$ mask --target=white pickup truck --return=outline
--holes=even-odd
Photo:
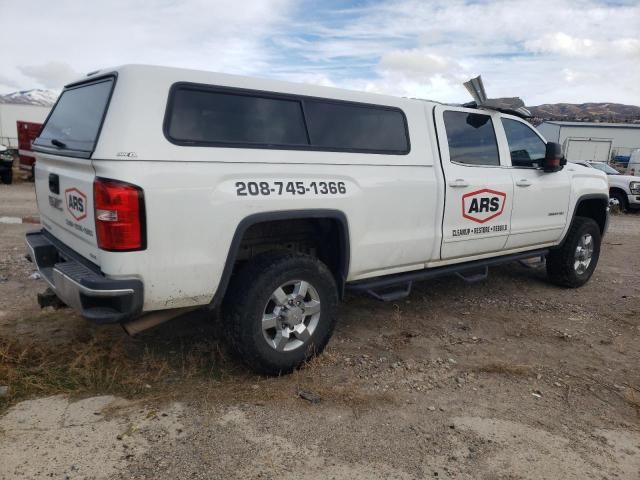
[[[561,286],[578,287],[587,282],[595,269],[608,219],[608,185],[604,172],[564,163],[558,144],[548,143],[520,116],[483,108],[471,108],[322,87],[171,68],[132,65],[94,72],[64,89],[32,148],[37,154],[35,185],[43,229],[26,235],[29,254],[57,296],[87,319],[99,323],[121,322],[130,332],[153,326],[189,308],[222,306],[223,322],[233,351],[251,368],[269,374],[291,371],[326,346],[336,322],[338,302],[346,289],[362,291],[385,301],[407,296],[413,281],[454,273],[470,281],[485,277],[489,265],[543,256],[550,279]]]
[[[576,161],[575,164],[597,169],[604,172],[607,176],[609,187],[609,192],[610,198],[615,200],[620,210],[624,211],[632,209],[640,209],[640,177],[632,175],[625,175],[620,173],[614,168],[603,162]]]

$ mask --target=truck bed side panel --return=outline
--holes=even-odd
[[[144,189],[147,221],[147,250],[141,252],[121,253],[101,252],[101,269],[109,278],[128,277],[136,271],[145,283],[145,310],[185,306],[208,303],[214,295],[222,274],[235,230],[242,219],[256,213],[281,210],[332,209],[344,211],[349,223],[351,257],[348,281],[397,271],[421,268],[429,257],[438,234],[433,228],[437,197],[436,181],[431,167],[300,165],[293,171],[276,164],[255,164],[113,161],[93,160],[96,176],[108,178],[124,178]],[[315,195],[311,192],[303,195],[281,194],[238,196],[237,181],[248,182],[274,182],[305,181],[307,186],[314,181],[345,182],[346,194]]]

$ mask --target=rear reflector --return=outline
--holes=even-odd
[[[98,247],[104,250],[113,251],[124,251],[141,250],[146,248],[144,210],[144,198],[142,189],[137,186],[115,180],[96,178],[94,182],[94,202],[96,231]]]

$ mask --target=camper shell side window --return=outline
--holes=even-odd
[[[400,108],[346,101],[234,88],[187,83],[176,83],[171,88],[164,121],[164,134],[171,143],[184,146],[198,146],[236,148],[284,149],[405,155],[411,150],[407,122],[404,112]]]

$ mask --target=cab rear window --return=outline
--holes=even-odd
[[[499,166],[500,162],[498,146],[492,121],[489,115],[480,114],[457,111],[444,111],[444,118],[445,128],[449,147],[450,159],[453,162],[468,165]]]
[[[34,142],[34,147],[45,147],[48,151],[55,150],[63,150],[77,153],[81,156],[89,156],[93,152],[115,80],[112,76],[95,82],[80,85],[65,89],[62,93],[46,122],[40,135]]]

